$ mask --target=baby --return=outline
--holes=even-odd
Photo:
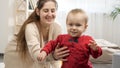
[[[92,37],[87,35],[83,35],[83,33],[86,29],[88,25],[87,26],[88,18],[85,12],[81,9],[74,9],[70,11],[67,16],[66,22],[67,30],[68,34],[63,34],[58,36],[56,40],[53,40],[49,41],[41,51],[38,57],[36,58],[41,61],[44,60],[47,55],[53,51],[54,51],[54,50],[58,43],[60,44],[60,47],[65,46],[67,46],[70,51],[70,55],[66,57],[63,57],[67,59],[67,61],[63,61],[62,66],[61,68],[92,68],[92,65],[90,61],[89,60],[90,55],[92,55],[93,58],[96,58],[102,55],[102,50],[96,43],[92,38]]]

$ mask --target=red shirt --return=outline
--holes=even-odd
[[[53,50],[54,52],[54,50],[57,45],[58,42],[62,48],[62,46],[67,46],[70,51],[70,55],[66,57],[63,57],[68,59],[68,61],[63,61],[62,68],[92,68],[92,65],[90,61],[89,60],[90,55],[92,55],[92,57],[96,58],[102,55],[102,50],[98,45],[98,50],[96,51],[92,50],[88,45],[90,42],[90,40],[94,40],[89,36],[84,35],[79,37],[74,38],[67,34],[65,35],[59,35],[56,40],[52,40],[46,44],[47,45],[43,48],[44,52],[45,50],[47,54],[51,53]]]

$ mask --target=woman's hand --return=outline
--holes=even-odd
[[[60,47],[59,44],[56,46],[54,53],[53,51],[53,55],[54,59],[58,60],[67,61],[67,59],[62,59],[67,56],[68,56],[70,51],[69,51],[67,47],[63,46],[65,47]]]

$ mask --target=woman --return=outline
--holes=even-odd
[[[61,30],[60,31],[60,26],[56,23],[54,21],[56,17],[56,11],[58,6],[56,1],[54,0],[39,0],[37,3],[37,8],[35,10],[28,18],[24,23],[21,28],[19,32],[8,44],[7,48],[5,50],[4,58],[5,68],[60,68],[60,62],[53,60],[56,59],[60,59],[66,61],[66,59],[61,59],[64,57],[69,55],[69,50],[65,50],[68,48],[66,47],[59,48],[59,43],[58,45],[53,53],[48,56],[45,61],[41,62],[40,63],[37,59],[38,55],[39,54],[41,49],[44,45],[46,43],[50,40],[54,39],[60,34]]]

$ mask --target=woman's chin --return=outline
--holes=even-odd
[[[53,23],[53,22],[54,21],[45,22],[49,25]]]

